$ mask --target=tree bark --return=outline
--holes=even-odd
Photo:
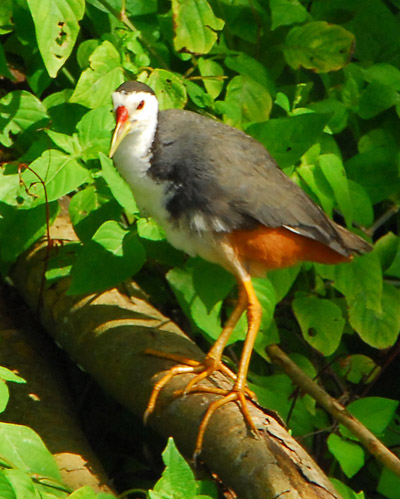
[[[64,484],[73,491],[87,484],[97,492],[114,493],[108,484],[108,479],[97,457],[92,450],[74,414],[72,401],[69,396],[62,374],[54,361],[54,345],[49,344],[48,338],[36,331],[37,324],[21,302],[17,305],[16,297],[10,300],[10,288],[0,285],[0,333],[2,344],[0,351],[0,365],[16,371],[26,380],[26,384],[9,383],[10,401],[5,411],[1,416],[1,421],[29,426],[38,433],[54,457],[59,467]]]
[[[144,354],[145,349],[150,348],[199,360],[205,356],[188,337],[172,322],[147,303],[139,288],[134,287],[133,297],[129,297],[117,289],[85,296],[71,296],[67,295],[69,280],[65,278],[43,291],[39,313],[41,322],[61,347],[109,393],[123,405],[139,416],[143,415],[154,384],[163,371],[173,365],[172,361]],[[218,410],[212,418],[206,432],[201,460],[208,471],[218,476],[226,486],[233,489],[239,497],[246,499],[287,498],[340,498],[331,483],[312,459],[273,416],[251,402],[249,409],[262,438],[257,438],[250,432],[237,405],[230,402]],[[198,428],[207,406],[219,396],[203,393],[191,394],[185,397],[174,397],[174,392],[185,387],[193,375],[179,375],[167,384],[161,393],[155,412],[149,419],[149,424],[166,437],[172,435],[181,451],[187,456],[192,456]],[[33,248],[19,259],[13,270],[12,277],[18,290],[33,309],[37,306],[45,252],[43,244]],[[70,223],[64,219],[59,219],[53,228],[52,238],[74,239]],[[218,373],[203,383],[224,388],[231,386],[231,381]]]

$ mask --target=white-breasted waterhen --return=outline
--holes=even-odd
[[[351,261],[353,255],[370,251],[371,247],[366,241],[331,221],[307,195],[281,171],[274,160],[261,144],[241,131],[193,112],[172,109],[159,111],[157,99],[152,89],[142,83],[131,81],[123,84],[112,94],[116,121],[110,153],[118,170],[131,187],[138,205],[144,213],[154,218],[164,228],[169,243],[191,255],[198,255],[206,260],[219,264],[236,276],[239,288],[238,301],[221,334],[202,363],[166,354],[159,355],[182,362],[169,370],[155,385],[147,407],[146,417],[153,411],[160,391],[173,376],[188,372],[197,374],[184,391],[210,391],[223,397],[210,404],[200,426],[194,455],[200,453],[206,428],[212,414],[221,406],[231,401],[237,401],[248,424],[257,433],[246,404],[246,398],[253,395],[245,385],[251,355],[260,323],[262,311],[251,282],[251,276],[263,276],[268,270],[286,267],[304,261],[334,264]],[[245,310],[247,310],[248,330],[236,377],[222,362],[223,350],[234,327]],[[233,378],[233,388],[229,391],[199,386],[198,382],[216,370],[221,370]]]

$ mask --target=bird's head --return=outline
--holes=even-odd
[[[148,129],[150,134],[155,130],[157,122],[158,110],[158,101],[152,89],[146,85],[142,83],[134,81],[130,81],[122,84],[112,95],[115,116],[116,118],[116,126],[112,138],[109,156],[112,157],[124,139],[130,134],[137,132],[143,133]]]

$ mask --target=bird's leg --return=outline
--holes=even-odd
[[[216,387],[199,387],[195,385],[218,369],[236,382],[238,376],[222,363],[222,354],[225,346],[234,328],[247,306],[247,295],[243,287],[240,285],[238,301],[221,334],[205,358],[203,362],[196,361],[182,356],[150,349],[145,350],[146,354],[168,359],[178,362],[182,365],[177,365],[168,370],[164,376],[156,383],[151,394],[144,416],[145,423],[149,416],[154,410],[158,396],[164,386],[175,376],[180,374],[193,373],[198,374],[188,384],[185,389],[177,393],[177,395],[187,394],[190,391],[206,391],[210,393],[222,394],[226,395],[226,390],[222,390]],[[253,398],[254,394],[248,389],[248,395]]]
[[[212,374],[215,370],[219,370],[226,374],[235,381],[237,377],[233,372],[222,363],[222,354],[232,332],[247,306],[247,295],[244,289],[240,285],[239,290],[239,295],[237,303],[234,309],[226,323],[219,337],[206,356],[203,362],[204,370],[192,379],[188,384],[183,392],[185,394],[191,391],[197,391],[196,385],[202,380]],[[211,389],[206,391],[211,391],[214,389],[210,387]]]
[[[204,436],[209,420],[218,408],[232,401],[238,401],[245,419],[255,434],[259,433],[252,419],[247,406],[246,397],[250,392],[246,387],[246,380],[252,352],[261,321],[262,313],[262,308],[256,296],[251,280],[250,278],[239,282],[240,289],[244,291],[246,298],[245,302],[247,306],[248,330],[241,357],[237,377],[231,390],[226,392],[224,397],[215,401],[210,404],[200,425],[195,448],[194,455],[195,459],[201,452]],[[203,389],[203,387],[199,387],[201,391],[208,391]]]

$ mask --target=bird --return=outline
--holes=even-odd
[[[259,434],[246,404],[254,395],[246,385],[250,360],[262,316],[262,309],[254,290],[251,278],[265,276],[269,270],[288,267],[307,261],[328,264],[337,264],[351,261],[355,255],[369,252],[373,248],[367,241],[331,220],[311,198],[283,172],[263,145],[242,131],[214,119],[188,110],[174,109],[160,110],[155,92],[146,84],[136,81],[126,81],[111,94],[116,121],[109,154],[116,168],[129,185],[142,214],[153,218],[163,229],[170,244],[191,256],[197,256],[221,266],[234,275],[238,285],[238,300],[219,337],[201,362],[155,351],[149,353],[177,361],[178,365],[170,368],[154,386],[145,413],[145,420],[154,411],[159,393],[174,376],[184,373],[195,373],[183,393],[206,391],[222,395],[209,405],[199,426],[194,455],[200,455],[207,426],[213,414],[224,404],[236,401],[253,433]],[[222,361],[223,351],[236,324],[246,311],[248,327],[237,372],[233,373]],[[221,371],[232,378],[232,389],[226,390],[205,386],[199,382],[217,370]]]

